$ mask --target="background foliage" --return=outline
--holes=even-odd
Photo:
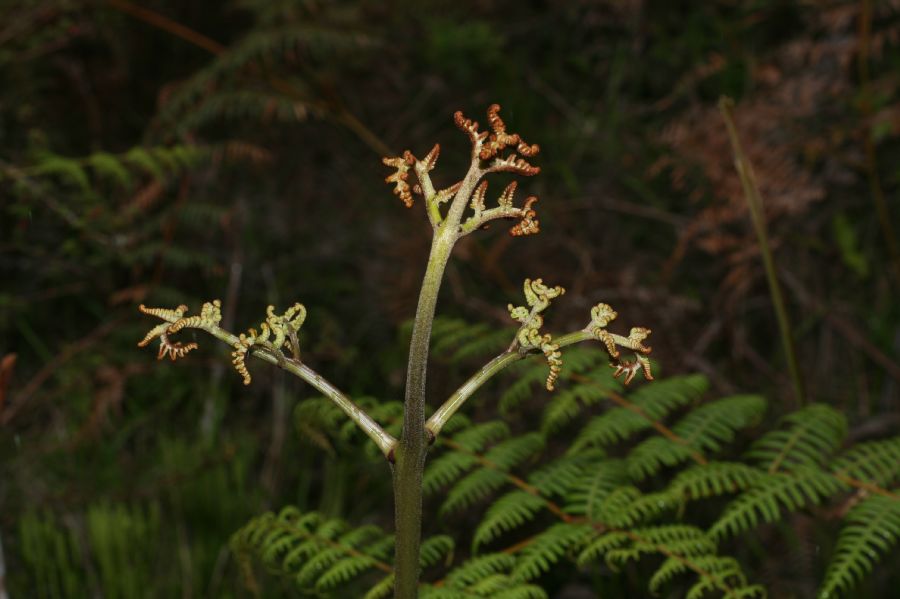
[[[354,397],[367,397],[383,422],[394,420],[404,378],[404,322],[412,315],[430,232],[423,214],[404,210],[388,190],[379,156],[442,142],[444,172],[465,168],[468,147],[449,119],[457,108],[474,117],[495,100],[518,132],[541,144],[541,175],[526,184],[540,198],[541,236],[514,240],[495,230],[466,238],[457,249],[444,286],[431,387],[433,406],[510,338],[492,333],[511,324],[504,309],[525,277],[542,276],[569,289],[548,323],[556,331],[579,328],[589,305],[604,300],[651,329],[664,381],[633,392],[626,401],[654,406],[672,385],[693,390],[653,412],[651,420],[692,443],[677,443],[611,400],[609,372],[591,351],[567,351],[570,374],[597,379],[598,388],[572,377],[552,396],[540,390],[543,375],[528,364],[478,396],[464,416],[491,435],[469,453],[491,452],[516,440],[522,445],[500,475],[465,457],[464,418],[430,458],[455,474],[432,474],[426,558],[435,597],[487,580],[525,596],[639,595],[665,561],[635,540],[606,535],[608,546],[595,547],[537,499],[548,499],[564,514],[611,524],[623,514],[581,514],[577,472],[535,496],[509,478],[541,491],[540,468],[574,453],[581,460],[617,460],[621,477],[607,484],[627,505],[651,494],[671,511],[644,513],[618,526],[651,529],[680,519],[713,534],[714,551],[689,528],[670,532],[697,555],[734,556],[740,576],[779,597],[804,597],[856,575],[850,559],[877,545],[883,564],[852,595],[878,598],[897,585],[898,550],[881,532],[900,533],[895,500],[835,476],[895,485],[900,411],[900,260],[897,249],[899,4],[892,1],[537,2],[411,3],[242,0],[227,3],[48,0],[5,0],[0,7],[0,525],[7,589],[15,596],[301,596],[307,588],[280,553],[254,558],[250,522],[294,521],[373,551],[318,582],[323,593],[356,574],[377,585],[391,556],[382,539],[390,525],[390,487],[382,462],[357,459],[363,444],[298,383],[258,364],[248,389],[228,368],[226,349],[208,342],[180,364],[158,363],[135,347],[146,327],[134,305],[192,303],[220,296],[229,328],[242,329],[269,303],[305,302],[304,357]],[[760,182],[772,245],[788,301],[809,405],[801,413],[791,390],[765,279],[716,101],[723,92],[737,99],[737,125]],[[503,550],[542,531],[564,544],[531,553]],[[782,454],[786,440],[803,423],[818,423],[808,444]],[[697,580],[682,576],[659,588],[678,597]],[[553,554],[560,565],[529,565],[524,557]],[[693,478],[721,463],[721,479]]]

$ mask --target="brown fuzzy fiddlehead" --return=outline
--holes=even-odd
[[[480,228],[486,228],[489,221],[502,218],[519,221],[509,231],[514,237],[535,234],[540,230],[536,212],[532,207],[538,198],[529,195],[522,207],[513,207],[513,198],[517,184],[511,183],[501,195],[496,207],[486,208],[487,181],[481,179],[489,173],[508,172],[525,176],[535,176],[541,169],[530,164],[527,159],[536,156],[540,150],[539,145],[526,143],[518,133],[509,133],[504,122],[499,115],[500,105],[492,104],[487,111],[487,119],[490,131],[479,131],[479,123],[467,118],[459,111],[454,114],[455,125],[468,136],[472,145],[471,165],[465,180],[471,182],[466,188],[466,198],[456,198],[462,188],[462,181],[437,192],[430,178],[430,173],[435,167],[441,146],[435,145],[423,160],[419,160],[408,150],[398,157],[383,157],[383,163],[396,169],[385,181],[395,184],[394,191],[408,208],[413,204],[413,193],[424,196],[430,221],[436,229],[445,219],[440,206],[452,198],[470,206],[473,214],[463,222],[451,225],[458,228],[458,237]],[[411,186],[409,180],[409,169],[415,173],[418,182]],[[510,152],[505,156],[500,155],[505,151]],[[462,212],[456,211],[454,218]]]

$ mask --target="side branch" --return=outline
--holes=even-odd
[[[305,381],[331,400],[378,446],[384,456],[390,460],[397,441],[347,396],[296,357],[299,353],[295,343],[297,323],[306,313],[298,303],[284,314],[288,318],[275,316],[270,306],[269,317],[262,327],[264,332],[258,336],[252,328],[249,337],[244,334],[237,336],[217,325],[221,317],[219,311],[220,303],[216,301],[205,304],[200,316],[185,317],[186,306],[180,306],[174,310],[140,307],[141,312],[162,319],[163,323],[153,328],[138,345],[142,347],[148,345],[155,337],[160,339],[159,359],[168,354],[173,360],[186,354],[197,347],[196,343],[183,344],[170,341],[168,336],[186,328],[201,329],[232,347],[241,348],[239,359],[235,357],[235,367],[244,377],[245,383],[250,380],[244,363],[244,357],[249,354],[279,367]],[[295,357],[288,357],[280,350],[287,343]],[[274,341],[268,341],[269,332],[275,333]]]
[[[442,429],[451,418],[476,391],[494,376],[512,364],[529,356],[540,353],[540,348],[520,348],[505,351],[491,360],[454,392],[428,420],[424,426],[430,438],[430,442],[434,441]],[[559,348],[583,341],[595,339],[590,333],[582,330],[564,335],[555,340]]]
[[[549,334],[540,332],[544,322],[542,313],[547,309],[551,301],[565,292],[563,288],[545,286],[541,279],[526,279],[524,285],[527,306],[509,307],[511,317],[521,323],[514,340],[508,349],[491,360],[454,392],[424,424],[431,444],[449,420],[478,389],[491,378],[511,364],[532,354],[543,353],[550,368],[546,385],[548,390],[552,391],[562,365],[562,348],[579,342],[591,340],[599,341],[610,356],[610,366],[615,369],[614,377],[625,374],[623,383],[627,386],[638,372],[642,370],[646,380],[653,380],[647,355],[652,350],[641,343],[651,334],[649,329],[638,327],[632,328],[628,337],[606,331],[607,325],[617,317],[617,313],[607,304],[601,303],[593,307],[590,322],[585,328],[554,338]],[[616,346],[635,351],[635,358],[632,362],[620,360],[620,353]]]

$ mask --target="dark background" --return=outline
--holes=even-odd
[[[243,585],[227,548],[228,536],[252,516],[288,504],[391,526],[387,469],[376,463],[357,464],[299,441],[291,409],[314,391],[262,364],[251,364],[254,383],[245,388],[228,364],[227,348],[206,337],[188,358],[173,365],[134,345],[154,323],[137,313],[136,304],[172,306],[222,298],[228,327],[237,332],[260,321],[269,302],[282,308],[301,300],[310,311],[302,336],[304,359],[354,397],[402,398],[407,340],[403,326],[412,316],[431,236],[421,202],[407,211],[382,181],[390,172],[379,159],[409,149],[421,157],[438,141],[443,149],[434,177],[442,187],[459,180],[468,164],[468,141],[451,123],[455,109],[483,123],[486,106],[499,102],[508,127],[540,147],[540,176],[520,182],[520,195],[537,194],[541,234],[514,240],[499,224],[458,244],[442,290],[439,314],[507,328],[506,303],[519,301],[521,279],[534,276],[568,288],[548,319],[553,331],[581,327],[591,304],[606,300],[626,323],[648,325],[660,375],[701,371],[718,393],[760,392],[777,408],[772,419],[797,405],[757,244],[717,103],[721,94],[735,98],[737,127],[758,178],[807,398],[840,408],[851,422],[851,441],[897,429],[900,418],[900,256],[897,249],[900,124],[900,2],[789,1],[351,2],[244,0],[231,2],[0,0],[0,533],[12,597],[27,596],[50,576],[93,596],[239,596]],[[432,407],[479,363],[451,364],[438,359],[429,380]],[[776,589],[784,574],[761,557],[752,572]],[[100,550],[107,527],[129,551]],[[817,581],[815,569],[792,573],[794,588]],[[104,554],[114,556],[118,580],[105,580]]]

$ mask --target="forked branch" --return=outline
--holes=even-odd
[[[441,148],[437,143],[421,161],[408,150],[398,157],[385,157],[383,163],[396,169],[385,181],[394,184],[394,192],[408,208],[414,204],[414,195],[423,195],[430,222],[436,231],[446,220],[453,234],[453,241],[477,229],[486,227],[489,221],[500,219],[520,221],[509,230],[513,236],[529,235],[539,232],[539,225],[533,205],[538,199],[530,195],[520,207],[512,205],[517,183],[513,182],[500,195],[496,207],[486,208],[485,201],[487,181],[482,179],[489,173],[508,172],[532,177],[541,171],[526,160],[539,152],[539,145],[528,144],[517,134],[507,132],[505,124],[499,115],[500,106],[495,104],[488,108],[487,117],[490,131],[479,131],[479,124],[463,116],[462,112],[455,113],[454,122],[470,139],[472,146],[470,166],[464,179],[444,189],[436,190],[430,174],[435,167]],[[472,215],[462,223],[462,217],[467,205],[472,209]],[[409,179],[410,169],[416,175],[417,183],[411,185]],[[449,202],[450,206],[444,215],[442,205]],[[505,156],[500,155],[508,148],[512,150]]]
[[[219,299],[203,304],[200,315],[186,316],[187,306],[181,305],[174,309],[138,307],[141,312],[162,319],[162,323],[156,326],[137,344],[142,348],[158,338],[160,342],[158,360],[167,355],[173,360],[182,357],[199,346],[195,343],[172,342],[170,336],[184,329],[194,329],[203,330],[234,348],[232,354],[234,368],[242,376],[245,386],[251,382],[251,376],[245,362],[248,354],[278,366],[304,380],[334,402],[377,445],[384,456],[390,459],[397,441],[348,397],[320,375],[300,361],[297,341],[297,332],[305,320],[306,310],[302,304],[296,303],[281,315],[276,314],[273,306],[268,306],[266,319],[260,326],[261,333],[252,328],[237,336],[219,327],[221,319],[221,304]],[[291,356],[285,355],[284,349],[291,350]]]
[[[491,360],[454,392],[428,420],[425,425],[432,442],[450,419],[475,392],[491,378],[511,364],[539,352],[543,353],[550,369],[546,382],[546,388],[552,392],[562,365],[562,348],[582,341],[599,340],[610,357],[610,364],[615,370],[614,377],[625,374],[623,382],[627,386],[641,370],[647,380],[653,380],[650,363],[646,356],[652,349],[641,344],[651,332],[647,328],[633,327],[628,337],[608,332],[605,327],[618,315],[608,304],[598,303],[591,311],[591,321],[585,328],[554,339],[549,333],[542,333],[543,321],[542,313],[549,307],[551,300],[564,294],[565,290],[561,287],[548,287],[539,279],[526,279],[524,285],[527,306],[508,306],[511,317],[522,324],[508,349]],[[621,360],[618,347],[634,350],[634,361]]]

